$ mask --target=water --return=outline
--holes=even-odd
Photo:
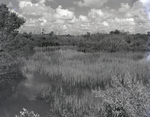
[[[37,95],[39,91],[42,86],[48,86],[47,82],[45,81],[42,82],[37,80],[37,82],[33,79],[31,75],[28,74],[28,78],[27,79],[19,83],[18,86],[16,83],[10,90],[10,87],[9,86],[7,91],[6,89],[2,94],[6,93],[10,93],[12,95],[9,95],[10,97],[7,96],[7,100],[6,97],[2,102],[1,100],[0,111],[0,117],[15,117],[15,115],[19,115],[23,108],[25,108],[29,111],[33,111],[41,115],[41,117],[45,117],[50,108],[48,103],[47,103],[43,100],[37,99]]]
[[[44,100],[37,99],[37,96],[40,90],[45,87],[53,87],[51,86],[57,87],[61,84],[57,81],[50,81],[49,77],[45,75],[37,73],[38,74],[22,73],[26,78],[26,80],[22,81],[18,84],[13,84],[6,86],[8,90],[4,90],[3,93],[1,89],[2,94],[9,94],[9,97],[8,95],[4,96],[8,98],[6,100],[6,98],[2,101],[1,99],[0,102],[0,117],[15,117],[15,115],[19,115],[23,108],[25,108],[29,111],[33,111],[36,113],[40,114],[41,117],[46,117],[46,116],[49,111],[50,107],[48,103],[43,99]],[[20,76],[19,77],[19,79],[22,79]],[[80,92],[81,94],[83,93],[81,92]],[[70,93],[70,90],[69,91]]]
[[[15,93],[12,97],[13,98],[10,98],[2,103],[0,110],[0,117],[15,117],[15,115],[19,115],[19,112],[23,110],[21,109],[24,108],[28,109],[28,111],[35,111],[33,112],[38,113],[42,116],[40,117],[45,117],[47,112],[49,111],[49,105],[45,102],[40,100],[30,101],[26,96],[19,94],[16,98],[15,94],[16,95]]]
[[[12,87],[12,95],[7,99],[2,102],[0,106],[0,117],[15,117],[15,115],[19,115],[20,111],[22,111],[23,108],[25,108],[29,111],[34,111],[34,113],[36,113],[40,114],[40,117],[46,117],[47,113],[48,114],[50,108],[49,104],[45,100],[41,100],[37,98],[38,92],[44,87],[52,86],[52,84],[50,84],[54,82],[48,83],[47,82],[49,81],[45,80],[46,81],[42,80],[36,76],[36,82],[34,79],[35,77],[34,75],[34,78],[30,78],[30,80],[28,80],[28,78],[26,80],[22,82],[16,87]],[[78,92],[83,93],[83,91],[80,92],[78,88]],[[31,77],[30,74],[28,77],[30,76]],[[56,84],[55,82],[54,84]],[[77,90],[76,88],[75,90]],[[78,95],[80,95],[79,93]]]

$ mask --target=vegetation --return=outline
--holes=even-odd
[[[78,51],[87,52],[96,52],[100,51],[111,52],[116,52],[120,51],[122,52],[127,51],[148,51],[149,49],[148,39],[148,35],[144,34],[139,34],[141,35],[135,34],[136,35],[126,33],[124,32],[114,33],[110,32],[110,34],[106,34],[98,33],[92,34],[88,33],[85,35],[76,36],[66,35],[56,35],[52,32],[49,34],[42,34],[40,35],[23,33],[23,34],[19,36],[20,40],[21,38],[25,38],[30,41],[32,41],[28,43],[35,43],[31,46],[34,47],[39,47],[58,46],[74,46],[78,47]]]
[[[13,88],[17,86],[22,79],[27,78],[23,83],[27,83],[27,86],[30,86],[36,90],[35,96],[37,100],[45,100],[50,106],[50,110],[47,116],[52,117],[143,117],[148,116],[148,112],[150,107],[149,86],[149,62],[145,58],[144,52],[149,50],[148,36],[145,34],[131,34],[117,30],[109,32],[111,34],[104,34],[100,33],[92,34],[88,32],[84,35],[77,36],[69,35],[55,35],[52,30],[49,34],[45,34],[45,30],[43,29],[41,34],[38,35],[25,32],[21,34],[16,30],[25,23],[25,19],[18,16],[10,11],[9,10],[6,5],[2,4],[0,6],[0,66],[0,102],[1,102],[8,97],[11,96]],[[15,117],[39,117],[40,115],[23,109],[19,115]]]
[[[5,99],[3,98],[9,97],[12,92],[11,91],[13,86],[18,84],[17,83],[21,80],[18,78],[22,77],[22,75],[20,71],[20,66],[18,64],[17,60],[14,59],[10,53],[10,51],[5,47],[7,46],[12,42],[18,33],[17,29],[23,24],[25,23],[25,20],[17,15],[16,13],[11,12],[5,4],[1,4],[0,7],[0,100]]]
[[[20,115],[16,115],[15,117],[40,117],[40,115],[39,114],[35,114],[32,110],[30,113],[27,109],[23,108],[23,111],[20,111]]]
[[[39,91],[37,97],[39,99],[46,100],[51,106],[49,116],[66,116],[79,117],[83,116],[108,117],[108,116],[113,117],[141,117],[148,113],[147,112],[149,107],[150,106],[148,102],[150,101],[149,96],[148,89],[149,85],[149,81],[147,73],[149,71],[146,65],[146,60],[138,60],[137,53],[127,53],[123,55],[120,52],[116,53],[102,53],[104,52],[96,53],[86,53],[78,52],[74,50],[62,50],[42,52],[42,48],[39,48],[33,56],[28,60],[24,60],[25,65],[22,69],[23,74],[27,77],[30,76],[36,81],[45,80],[50,84],[45,87],[39,87],[38,90]],[[133,58],[137,58],[136,60]]]
[[[19,27],[25,23],[25,19],[22,18],[17,16],[17,14],[10,11],[9,11],[8,7],[4,4],[1,4],[0,7],[0,35],[1,41],[0,39],[1,44],[0,46],[2,49],[2,45],[3,46],[10,41],[10,40],[9,36],[15,34],[13,33],[17,33],[17,30],[15,29],[21,28]]]

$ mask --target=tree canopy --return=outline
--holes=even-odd
[[[1,39],[0,39],[1,41],[6,39],[7,36],[13,32],[20,28],[20,26],[24,24],[25,23],[25,19],[21,17],[20,17],[15,13],[10,11],[8,7],[4,4],[1,4],[0,7],[0,35]]]

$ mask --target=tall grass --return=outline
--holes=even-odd
[[[26,61],[26,66],[23,67],[23,72],[26,73],[46,75],[51,79],[55,80],[59,79],[70,85],[75,86],[75,85],[86,86],[84,85],[94,88],[103,85],[100,83],[108,83],[110,80],[112,76],[116,75],[116,76],[120,75],[124,75],[127,71],[131,72],[132,77],[138,76],[140,80],[145,79],[149,76],[146,76],[148,72],[147,67],[142,64],[139,62],[127,57],[126,58],[120,57],[119,53],[113,54],[107,53],[103,53],[87,54],[73,50],[57,50],[59,51],[51,52],[38,52],[32,56],[29,60]]]
[[[141,114],[146,114],[147,107],[149,106],[144,103],[149,102],[148,89],[143,85],[148,84],[149,80],[149,74],[148,76],[149,69],[145,60],[139,60],[144,56],[140,53],[102,53],[104,52],[96,53],[84,53],[68,49],[70,50],[66,50],[46,51],[42,52],[41,50],[36,52],[29,60],[24,60],[25,65],[22,69],[22,73],[30,80],[32,79],[34,87],[34,82],[46,82],[50,85],[43,87],[38,88],[38,93],[37,98],[44,99],[51,104],[51,110],[49,116],[54,116],[54,115],[78,117],[87,116],[93,116],[108,117],[108,111],[110,107],[112,117],[118,117],[121,115],[116,115],[117,110],[115,110],[113,104],[117,108],[121,108],[121,112],[123,115],[123,117],[128,116],[126,117],[134,116],[138,117],[138,109],[141,109]],[[135,109],[130,110],[131,107]],[[122,96],[126,96],[123,99]],[[96,94],[97,97],[93,96]],[[137,104],[139,106],[137,109]],[[143,108],[145,111],[142,111]],[[126,82],[131,81],[133,82]]]

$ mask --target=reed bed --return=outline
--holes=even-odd
[[[35,54],[27,60],[24,59],[25,66],[22,68],[22,72],[28,79],[32,79],[36,81],[46,81],[50,85],[38,89],[38,93],[37,97],[40,99],[43,99],[50,103],[51,107],[49,114],[50,117],[56,115],[66,117],[109,117],[120,117],[121,115],[117,115],[118,111],[117,108],[120,108],[119,113],[124,115],[121,117],[128,117],[132,116],[139,117],[145,116],[143,115],[147,113],[149,98],[150,100],[148,90],[149,84],[149,72],[148,63],[142,54],[143,53],[106,53],[102,52],[96,53],[86,53],[75,51],[77,50],[65,49],[67,50],[45,51],[44,52],[36,50]],[[139,108],[141,113],[140,115],[138,112]]]

